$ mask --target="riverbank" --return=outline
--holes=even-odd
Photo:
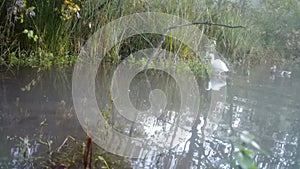
[[[0,65],[9,69],[17,67],[27,67],[48,69],[52,67],[56,67],[62,69],[74,65],[81,49],[89,37],[102,26],[120,17],[139,12],[158,12],[171,14],[188,20],[192,22],[204,22],[218,23],[226,25],[236,25],[245,26],[245,29],[234,29],[211,25],[196,25],[215,45],[215,49],[219,52],[231,63],[251,66],[267,62],[271,64],[298,64],[300,60],[298,55],[300,43],[300,23],[296,20],[300,13],[300,3],[297,1],[279,2],[275,1],[269,1],[260,8],[251,6],[246,0],[244,3],[235,3],[228,1],[219,1],[219,3],[211,3],[199,2],[195,0],[191,2],[178,2],[174,0],[166,2],[162,2],[154,0],[148,1],[116,1],[118,0],[100,2],[92,0],[90,1],[55,0],[50,2],[15,0],[10,1],[5,0],[0,3],[1,12],[0,15],[1,20],[0,25],[1,34],[0,39],[1,47]],[[118,63],[122,58],[127,56],[131,53],[157,44],[162,37],[158,35],[151,34],[137,36],[124,40],[113,48],[106,56],[106,60]],[[164,49],[182,54],[185,59],[194,60],[195,56],[184,48],[180,48],[180,43],[173,38],[167,37],[162,46]]]

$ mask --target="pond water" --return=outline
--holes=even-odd
[[[237,137],[241,132],[246,131],[254,135],[257,143],[267,152],[268,156],[260,154],[254,158],[259,168],[277,168],[296,169],[300,168],[300,141],[299,137],[300,123],[300,70],[292,70],[292,77],[284,77],[270,76],[270,66],[264,65],[248,70],[237,68],[229,74],[226,80],[219,77],[211,77],[209,90],[209,82],[204,79],[197,79],[199,92],[193,92],[185,98],[181,97],[181,86],[177,84],[175,79],[163,71],[147,71],[148,82],[143,72],[138,74],[131,82],[128,91],[131,104],[143,113],[134,117],[135,123],[127,119],[122,115],[118,114],[117,108],[113,105],[110,87],[116,66],[108,65],[102,65],[99,69],[95,82],[97,102],[100,109],[107,120],[104,125],[111,126],[115,130],[127,136],[141,138],[147,146],[135,150],[135,158],[129,159],[129,168],[231,168],[226,162],[233,156],[233,146]],[[1,72],[0,93],[0,168],[32,168],[31,164],[24,165],[19,157],[25,155],[20,144],[28,148],[26,156],[33,157],[47,154],[47,148],[42,145],[41,141],[53,140],[51,147],[55,148],[62,144],[66,137],[70,135],[78,139],[84,140],[86,134],[81,126],[73,105],[71,83],[72,71],[63,73],[50,71],[41,75],[36,71],[24,69],[18,73],[6,72]],[[110,150],[111,147],[123,144],[123,137],[107,137],[101,135],[101,139],[111,142],[109,151],[121,153],[117,150]],[[193,103],[199,105],[199,109],[195,112],[193,107],[184,111],[180,110],[181,102],[188,104]],[[148,90],[149,82],[153,90]],[[35,85],[33,79],[37,81]]]

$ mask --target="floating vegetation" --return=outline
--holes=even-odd
[[[240,136],[237,140],[237,142],[235,146],[234,145],[233,161],[231,164],[231,166],[236,167],[243,169],[258,169],[258,165],[257,167],[255,160],[255,157],[260,154],[265,155],[267,155],[267,153],[263,151],[259,145],[255,140],[255,137],[248,132],[246,131],[244,131],[238,135]]]

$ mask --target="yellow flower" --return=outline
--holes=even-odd
[[[80,11],[80,7],[76,4],[74,6],[74,10],[76,11]]]
[[[65,0],[64,3],[64,4],[69,5],[73,4],[72,0]]]

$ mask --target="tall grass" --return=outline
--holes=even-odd
[[[0,61],[0,65],[12,66],[49,67],[53,66],[63,67],[72,65],[76,60],[76,56],[87,39],[98,29],[105,24],[113,20],[123,16],[138,12],[161,12],[175,15],[186,19],[192,22],[206,21],[230,25],[239,25],[246,26],[246,29],[233,29],[215,26],[198,25],[210,39],[216,42],[216,49],[232,62],[241,63],[254,63],[256,64],[267,61],[274,62],[287,62],[287,60],[291,60],[295,62],[299,62],[299,39],[300,35],[299,28],[298,16],[300,16],[300,4],[297,0],[281,1],[271,0],[266,2],[261,8],[256,8],[250,5],[250,0],[242,3],[236,3],[226,0],[208,0],[204,1],[194,0],[171,0],[167,1],[155,0],[88,0],[84,1],[76,0],[37,0],[27,1],[26,6],[22,7],[16,6],[17,2],[23,0],[4,0],[0,2],[0,31],[1,54]],[[149,40],[157,39],[157,35],[149,36],[142,36],[133,38],[124,41],[112,51],[111,60],[118,61],[120,57],[119,54],[126,55],[135,50],[149,46]],[[174,45],[175,40],[167,38],[164,46],[168,46],[173,50],[180,45]],[[29,14],[30,10],[34,12],[34,17]],[[193,54],[187,54],[183,57],[189,56],[193,57]],[[31,33],[24,33],[24,29],[30,32]],[[76,4],[80,11],[76,11]],[[183,47],[177,50],[185,50]],[[34,39],[35,36],[39,38]]]
[[[296,0],[289,0],[287,1],[266,1],[265,7],[260,9],[257,13],[253,13],[253,18],[256,22],[257,27],[260,37],[262,46],[269,51],[273,51],[276,56],[274,62],[281,62],[289,64],[294,63],[300,64],[299,51],[300,53],[300,24],[299,20],[300,12],[300,2]],[[269,55],[265,57],[270,57]]]

